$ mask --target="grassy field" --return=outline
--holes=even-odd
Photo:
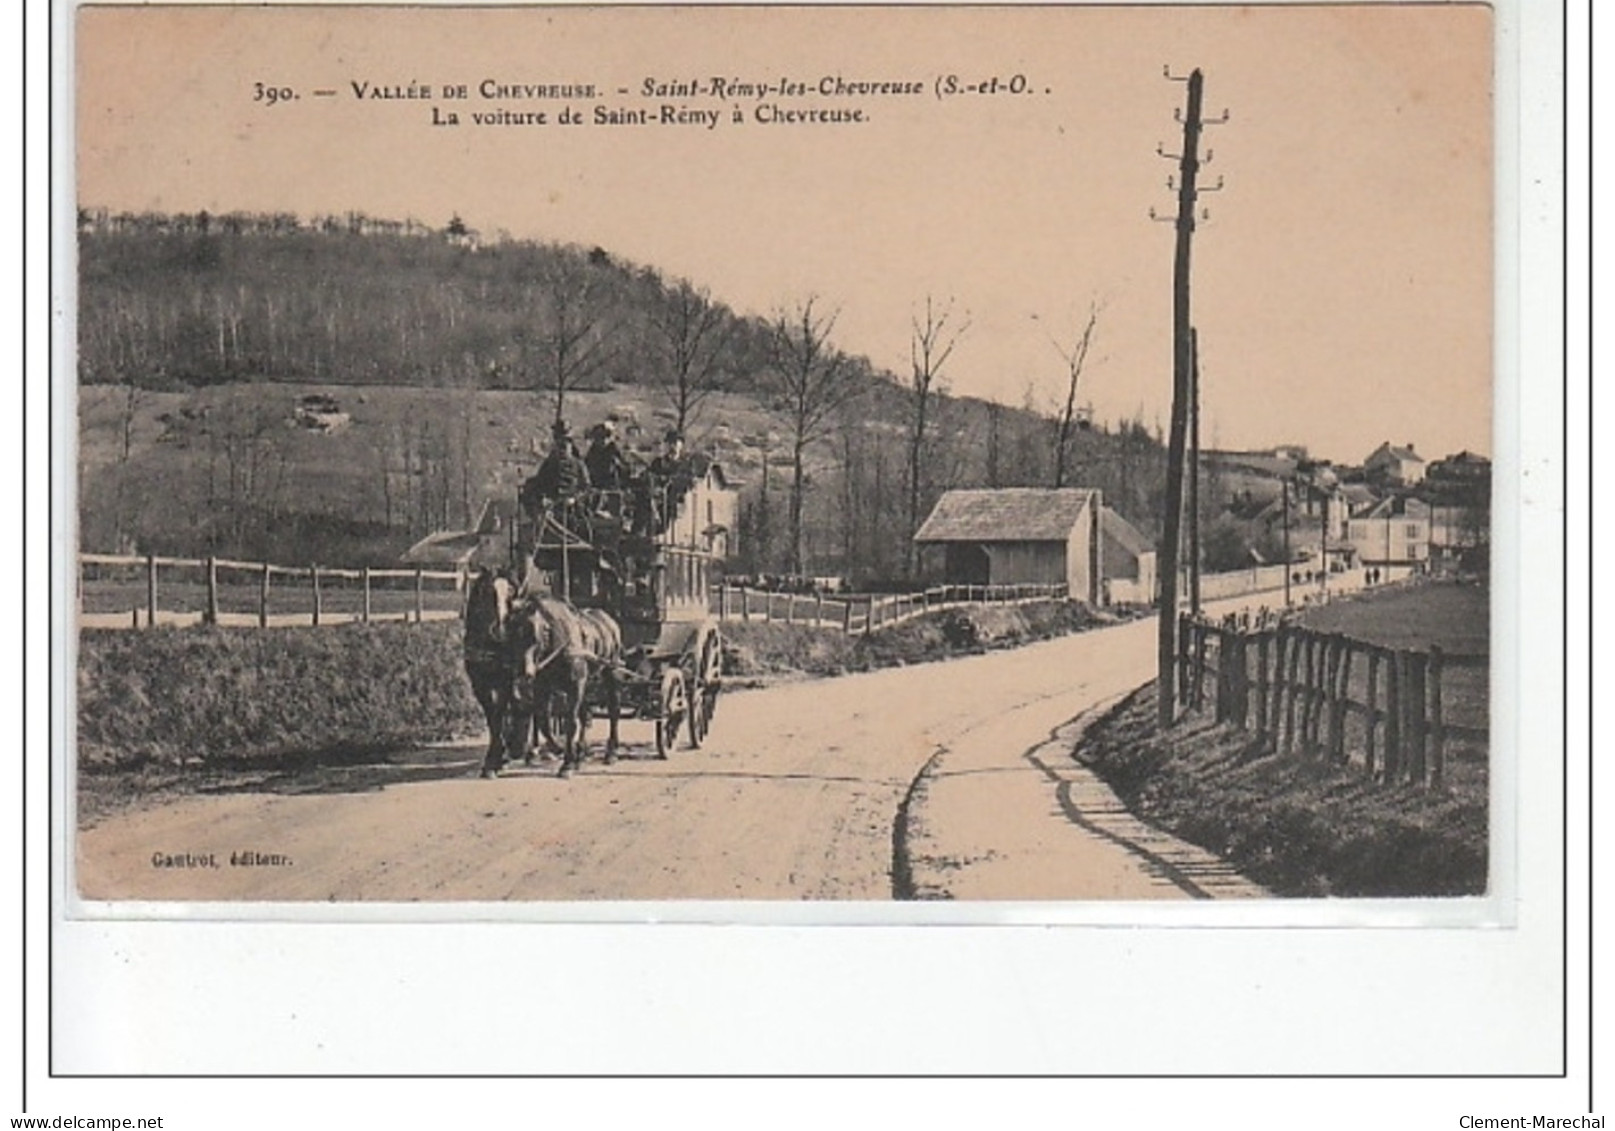
[[[1371,590],[1306,610],[1301,619],[1305,626],[1393,649],[1427,652],[1435,645],[1448,655],[1441,681],[1442,712],[1445,723],[1483,734],[1489,725],[1489,589],[1477,585],[1430,581]],[[1447,745],[1451,772],[1484,781],[1489,743],[1478,734],[1464,733],[1454,736]],[[1348,683],[1351,697],[1361,704],[1368,700],[1368,666],[1359,660],[1353,667]],[[1347,719],[1348,745],[1356,759],[1366,748],[1364,720],[1354,714]]]
[[[145,550],[188,556],[205,552],[199,533],[246,506],[279,515],[282,528],[301,518],[307,533],[290,544],[285,537],[231,551],[232,556],[296,564],[317,560],[329,565],[396,564],[396,556],[430,529],[471,525],[486,498],[513,497],[547,450],[553,395],[522,391],[257,383],[198,389],[187,393],[139,392],[130,417],[124,389],[88,385],[78,389],[81,534],[85,551],[120,552],[111,537],[116,528]],[[714,392],[689,430],[692,450],[713,450],[734,477],[745,482],[761,474],[759,450],[744,443],[780,428],[752,397]],[[671,416],[654,387],[620,386],[607,392],[569,392],[566,413],[577,432],[612,414],[625,421],[627,445],[649,456],[657,447]],[[348,427],[328,434],[297,427],[292,419],[299,397],[313,393],[335,396],[352,420]],[[829,467],[833,455],[828,441],[810,451],[809,472]],[[422,491],[436,498],[429,523],[419,522]],[[128,459],[123,458],[125,416],[130,421]],[[122,516],[113,520],[121,496]]]
[[[1305,611],[1301,623],[1316,630],[1339,633],[1390,648],[1426,650],[1433,644],[1455,655],[1485,655],[1489,649],[1489,589],[1483,586],[1450,582],[1427,582],[1363,591]]]

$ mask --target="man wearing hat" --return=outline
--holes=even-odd
[[[669,429],[664,437],[664,450],[650,464],[649,477],[656,506],[655,528],[657,533],[664,531],[671,522],[678,506],[694,482],[689,458],[684,452],[684,437],[678,429]]]
[[[624,487],[628,478],[625,458],[617,442],[615,424],[607,419],[591,428],[589,434],[591,444],[584,458],[591,486],[602,490],[617,491]]]
[[[522,486],[521,499],[524,506],[536,520],[542,510],[559,502],[569,503],[591,486],[587,465],[577,455],[569,428],[565,421],[557,420],[552,429],[552,445],[550,451],[535,474]]]

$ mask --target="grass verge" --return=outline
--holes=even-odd
[[[730,674],[741,678],[786,675],[831,676],[972,654],[1059,636],[1114,622],[1114,615],[1095,612],[1080,602],[1050,600],[1011,605],[964,606],[934,611],[862,636],[847,636],[838,629],[756,622],[723,624],[723,633],[731,648]]]
[[[247,629],[196,628],[82,632],[79,637],[77,751],[80,769],[92,771],[151,766],[228,766],[357,761],[386,749],[477,733],[484,724],[463,670],[458,623],[354,625],[323,628]]]
[[[1309,758],[1263,754],[1245,731],[1191,715],[1163,736],[1156,728],[1154,684],[1135,692],[1085,732],[1074,756],[1099,774],[1135,814],[1170,833],[1220,855],[1247,876],[1283,896],[1397,897],[1479,895],[1487,889],[1487,790],[1484,769],[1464,775],[1445,790],[1377,785],[1358,772]]]

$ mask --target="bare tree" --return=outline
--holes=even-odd
[[[917,316],[911,317],[911,340],[910,411],[908,445],[908,496],[907,559],[910,576],[918,572],[918,549],[913,540],[919,526],[924,487],[928,428],[934,398],[945,391],[939,376],[969,324],[968,320],[955,322],[951,299],[941,311],[937,310],[933,296],[927,294],[923,321]]]
[[[1100,306],[1095,302],[1090,305],[1087,321],[1080,335],[1069,349],[1051,337],[1053,343],[1066,365],[1066,379],[1065,396],[1058,420],[1053,487],[1060,488],[1066,485],[1069,457],[1077,420],[1077,396],[1080,380],[1092,344]]]
[[[1001,478],[1001,455],[1003,406],[995,400],[987,403],[987,426],[985,468],[986,483],[989,488],[996,488],[1002,485]]]
[[[771,333],[771,365],[767,376],[788,429],[792,456],[792,481],[789,502],[789,573],[803,572],[802,537],[802,510],[805,487],[805,453],[809,445],[822,436],[837,411],[855,397],[859,390],[850,359],[828,343],[840,311],[818,314],[816,297],[811,297],[790,313],[777,314]]]
[[[712,302],[708,291],[681,280],[654,308],[651,315],[651,325],[665,365],[656,377],[675,415],[675,426],[684,433],[698,418],[702,404],[716,388],[717,363],[734,326],[722,307]]]
[[[541,372],[547,372],[555,397],[554,421],[564,420],[566,394],[599,372],[610,358],[605,305],[595,270],[568,257],[558,262],[545,280],[544,289],[547,300],[547,320],[540,338]]]

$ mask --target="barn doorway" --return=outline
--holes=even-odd
[[[986,586],[991,583],[991,561],[984,546],[972,543],[949,543],[946,548],[945,572],[948,583],[954,584]]]

